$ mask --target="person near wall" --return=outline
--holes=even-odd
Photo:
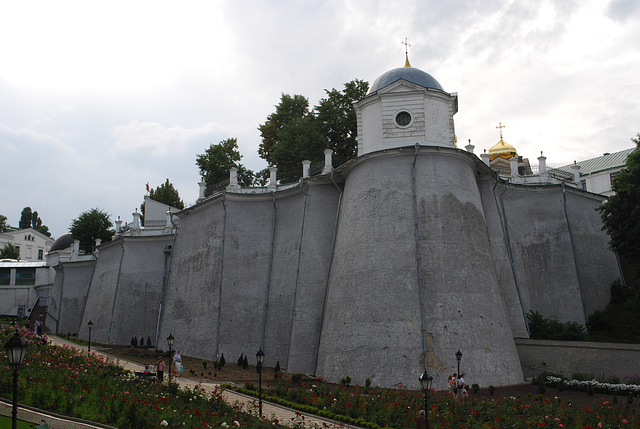
[[[163,356],[159,356],[157,360],[156,368],[156,372],[157,378],[160,382],[163,382],[163,375],[165,367],[165,363],[162,357]]]
[[[176,377],[180,377],[182,369],[182,362],[181,358],[180,351],[177,351],[173,357],[173,363],[174,369],[176,373]]]

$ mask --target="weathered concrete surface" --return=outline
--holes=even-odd
[[[517,338],[516,343],[524,374],[528,380],[545,372],[562,375],[570,378],[575,373],[591,375],[596,378],[617,377],[624,382],[624,377],[636,375],[637,371],[637,364],[640,357],[640,345],[634,344],[599,343],[589,342],[537,340]]]
[[[48,309],[49,317],[49,328],[55,333],[61,334],[76,333],[80,332],[80,327],[82,319],[82,314],[90,283],[93,270],[95,265],[95,261],[80,261],[63,263],[55,266],[56,273],[50,304]],[[55,325],[55,320],[59,321]]]
[[[302,187],[276,194],[256,195],[225,194],[180,214],[181,222],[176,241],[161,328],[161,338],[174,334],[177,350],[188,344],[190,355],[212,358],[224,353],[226,361],[236,360],[242,353],[252,359],[259,348],[264,348],[267,364],[273,366],[279,361],[282,367],[293,372],[313,372],[329,261],[339,192],[332,183],[306,184]]]
[[[129,344],[133,337],[143,338],[146,343],[149,337],[154,345],[155,340],[165,261],[165,249],[173,243],[173,235],[145,237],[124,237],[101,246],[99,255],[88,294],[87,301],[79,331],[84,338],[88,337],[87,323],[91,320],[93,324],[92,337],[97,342],[108,344]]]
[[[409,151],[396,151],[383,155],[360,158],[348,174],[336,248],[319,357],[318,374],[333,381],[349,375],[358,384],[370,377],[372,384],[387,386],[400,384],[417,387],[422,361],[422,310],[425,318],[425,337],[429,369],[434,374],[434,388],[445,388],[447,373],[455,372],[455,352],[460,348],[465,355],[464,368],[470,378],[481,383],[491,379],[493,383],[510,384],[523,381],[512,334],[497,283],[473,165],[469,154],[453,149],[420,148],[416,166],[416,186],[422,282],[420,287],[418,277],[412,183],[412,165],[415,155]],[[421,307],[421,285],[424,303]]]

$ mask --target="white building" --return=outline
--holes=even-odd
[[[0,234],[0,248],[4,247],[7,243],[11,243],[19,249],[20,253],[20,260],[33,262],[40,261],[45,261],[45,256],[55,240],[43,234],[32,228],[18,230],[8,231]]]

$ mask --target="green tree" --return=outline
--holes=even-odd
[[[267,161],[269,165],[277,167],[279,176],[293,173],[299,176],[302,171],[301,162],[306,159],[315,162],[320,161],[324,158],[323,151],[327,146],[325,140],[319,131],[315,113],[309,109],[308,99],[301,95],[294,95],[282,94],[280,102],[276,107],[276,111],[268,116],[266,121],[258,127],[263,138],[259,148],[259,155]]]
[[[21,216],[19,222],[19,229],[26,229],[30,228],[32,223],[33,217],[33,213],[31,208],[30,207],[26,207],[21,211]]]
[[[22,210],[19,225],[19,229],[23,229],[32,228],[45,235],[49,237],[52,236],[47,226],[43,224],[42,220],[39,216],[37,211],[32,211],[31,207],[26,207]]]
[[[631,139],[637,146],[635,151],[627,157],[626,167],[616,177],[613,182],[612,189],[615,193],[599,208],[604,225],[603,229],[610,235],[610,248],[623,256],[640,254],[640,132],[635,139]]]
[[[19,250],[16,246],[11,243],[6,243],[0,250],[0,259],[18,259],[20,258],[20,254]]]
[[[8,218],[5,216],[0,214],[0,233],[5,232],[6,232],[7,228],[7,222]]]
[[[184,203],[175,187],[170,183],[168,177],[165,182],[161,185],[149,191],[149,198],[167,205],[180,209],[184,209]],[[140,206],[142,215],[142,222],[144,226],[145,206],[144,201]]]
[[[109,214],[99,208],[95,208],[88,211],[82,212],[79,217],[73,220],[69,230],[74,239],[80,240],[80,249],[87,253],[91,253],[95,246],[95,240],[99,238],[104,242],[110,241],[115,233],[115,231],[111,229],[112,225]]]
[[[316,107],[319,130],[326,138],[326,146],[334,151],[335,156],[347,158],[354,157],[357,153],[357,120],[355,111],[353,107],[353,102],[362,99],[366,94],[369,88],[369,83],[366,81],[356,79],[344,84],[344,89],[340,91],[334,88],[330,90],[325,90],[327,97],[322,99]]]
[[[200,170],[200,174],[203,178],[206,184],[206,188],[205,195],[209,195],[216,190],[216,185],[229,180],[229,172],[232,167],[238,168],[238,183],[243,186],[252,186],[254,179],[254,173],[243,166],[240,162],[242,156],[238,150],[237,138],[229,138],[219,142],[218,144],[211,144],[209,148],[202,154],[197,154],[196,163]]]

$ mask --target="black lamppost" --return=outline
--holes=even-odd
[[[12,429],[16,429],[17,425],[17,406],[18,384],[18,376],[26,354],[27,346],[26,342],[16,331],[15,335],[5,344],[5,348],[9,363],[10,368],[13,370],[13,396],[12,419]]]
[[[167,343],[169,347],[169,352],[173,351],[172,350],[172,347],[174,343],[174,338],[171,333],[170,334],[167,338]]]
[[[426,368],[424,373],[420,375],[419,379],[421,387],[424,393],[424,400],[426,419],[428,416],[428,394],[431,388],[433,377],[428,375]]]
[[[462,353],[459,349],[455,354],[457,361],[457,367],[458,369],[457,374],[459,378],[460,376],[460,362],[462,357]]]
[[[93,322],[90,320],[87,325],[88,327],[89,332],[88,341],[88,351],[90,354],[91,346],[91,335],[93,326]]]
[[[166,338],[169,348],[169,354],[171,354],[173,343],[174,345],[174,338],[170,332],[170,335]],[[174,363],[170,362],[171,365],[170,366],[168,377],[169,383],[171,383],[171,377],[173,370],[173,364]]]
[[[259,417],[261,420],[262,416],[262,378],[261,380],[262,367],[264,360],[264,353],[261,348],[256,354],[257,362],[257,366],[256,366],[259,377]]]

